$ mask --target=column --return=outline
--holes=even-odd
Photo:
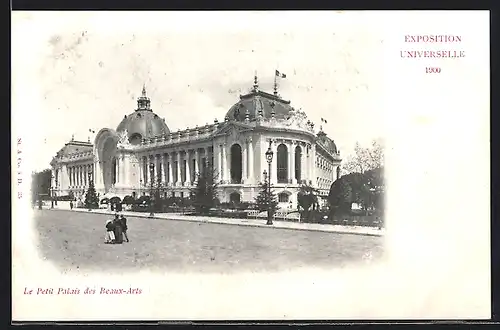
[[[288,155],[287,166],[288,172],[287,170],[288,176],[288,182],[292,182],[293,175],[292,161],[292,156],[293,152],[292,149],[292,144],[291,142],[286,144],[287,146]]]
[[[159,182],[157,181],[162,179],[162,175],[161,173],[163,169],[163,168],[161,165],[161,156],[160,154],[156,154],[154,155],[155,173],[155,181],[154,183],[156,187],[157,183]]]
[[[248,177],[250,181],[253,181],[254,173],[253,164],[254,166],[253,153],[253,143],[252,138],[249,138],[248,143]]]
[[[198,173],[199,175],[199,150],[197,147],[195,150],[195,163],[194,167],[195,177]],[[195,180],[196,182],[196,177]]]
[[[151,183],[151,176],[150,167],[151,159],[149,155],[146,156],[145,167],[145,173],[146,177],[145,184],[148,188],[149,187]]]
[[[208,167],[211,161],[209,153],[209,147],[205,147],[204,149],[206,165],[208,169]]]
[[[174,154],[170,153],[168,155],[168,180],[169,184],[172,184],[173,180],[172,169],[173,155]]]
[[[272,148],[273,154],[274,155],[273,158],[271,166],[271,173],[272,171],[271,178],[271,183],[273,184],[277,184],[277,144],[274,140],[271,147]],[[266,163],[267,165],[267,160]]]
[[[161,155],[161,182],[166,183],[166,172],[165,155],[163,152]]]
[[[185,153],[185,160],[186,166],[185,170],[186,178],[185,185],[191,185],[191,178],[190,163],[189,150],[186,150]]]
[[[128,155],[124,154],[122,157],[123,160],[122,165],[122,171],[123,185],[128,186],[129,184],[129,177],[130,171],[129,167],[130,157],[129,159]]]
[[[84,186],[83,179],[84,181],[83,176],[83,165],[80,165],[79,168],[79,172],[80,186]]]
[[[300,167],[300,179],[302,180],[306,180],[307,178],[307,173],[305,164],[306,156],[306,149],[305,145],[301,144],[301,148]]]
[[[176,185],[179,186],[181,185],[182,178],[181,177],[181,160],[180,151],[177,151],[177,160],[176,181]]]
[[[248,141],[245,141],[243,145],[242,152],[242,181],[245,182],[247,181],[248,171],[247,172],[248,162],[248,149],[247,145]]]
[[[221,146],[222,152],[222,180],[226,182],[228,177],[227,157],[226,152],[226,145],[225,143]]]
[[[219,145],[217,147],[217,169],[219,181],[222,180],[222,147],[223,146]]]
[[[290,153],[291,155],[290,159],[290,163],[289,165],[291,169],[291,182],[292,184],[296,184],[297,182],[295,175],[295,148],[296,146],[294,142],[292,141],[290,145],[291,149]]]
[[[60,172],[61,172],[60,186],[60,190],[64,190],[67,189],[68,185],[68,170],[67,165],[62,165]]]
[[[72,166],[68,167],[68,171],[69,183],[69,187],[72,187],[73,183],[73,176],[72,167],[70,167]]]
[[[317,186],[316,171],[316,148],[315,144],[312,144],[311,147],[311,176],[312,184],[313,186]]]
[[[308,184],[310,179],[311,180],[312,180],[311,177],[310,172],[311,174],[310,157],[310,153],[311,153],[310,149],[307,144],[306,144],[304,148],[304,159],[303,164],[304,164],[303,168],[304,170],[303,172],[304,180],[306,180]]]

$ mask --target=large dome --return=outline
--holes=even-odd
[[[142,96],[138,98],[138,108],[132,113],[124,117],[120,124],[118,126],[116,130],[119,133],[126,131],[130,144],[139,144],[142,139],[170,133],[170,131],[164,120],[154,113],[150,107],[150,100],[147,98],[145,89],[143,87]]]
[[[337,146],[336,146],[335,142],[331,139],[321,130],[317,135],[318,141],[321,144],[330,152],[333,154],[337,154],[338,152]]]
[[[286,119],[292,109],[290,105],[290,101],[286,101],[274,95],[259,90],[255,90],[246,95],[240,96],[240,101],[233,105],[226,114],[226,116],[229,120],[244,121],[248,113],[249,120],[257,119],[260,110],[263,117],[268,119],[272,117],[273,110],[275,118],[280,119]]]

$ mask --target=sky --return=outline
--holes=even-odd
[[[366,144],[383,135],[381,113],[383,109],[382,86],[383,36],[373,24],[373,14],[367,19],[362,12],[348,14],[332,12],[271,12],[151,13],[146,12],[82,13],[47,13],[19,13],[13,32],[19,38],[13,38],[13,93],[22,90],[20,104],[30,98],[30,106],[23,107],[24,114],[32,119],[28,135],[35,151],[32,157],[33,171],[47,168],[51,159],[60,148],[74,136],[75,140],[86,141],[102,128],[116,128],[125,115],[132,113],[136,107],[136,101],[145,83],[153,111],[165,119],[171,131],[222,120],[231,106],[252,87],[255,71],[262,90],[272,92],[275,69],[287,75],[279,81],[279,94],[296,108],[302,108],[319,129],[321,118],[327,119],[322,129],[335,141],[343,157],[353,152],[355,142]]]

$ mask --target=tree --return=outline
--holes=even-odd
[[[298,205],[303,209],[305,214],[308,219],[310,214],[309,210],[312,206],[314,211],[317,208],[318,204],[317,194],[318,190],[309,185],[305,184],[302,184],[299,189],[297,196]]]
[[[98,208],[99,206],[99,199],[96,193],[96,191],[94,185],[93,180],[90,180],[89,187],[86,194],[84,203],[85,205],[89,210]]]
[[[356,152],[348,158],[342,166],[342,169],[345,174],[357,172],[358,173],[364,173],[368,171],[384,167],[384,146],[382,140],[373,140],[370,147],[363,147],[356,141],[354,152]]]
[[[32,195],[32,199],[33,203],[42,195],[46,196],[50,196],[51,181],[52,173],[50,169],[46,169],[40,172],[36,172],[32,174],[32,185],[31,189]]]
[[[218,184],[218,175],[211,166],[207,166],[201,174],[197,174],[197,180],[196,185],[190,192],[192,203],[197,213],[202,214],[207,214],[209,210],[217,205],[218,200],[217,196]]]
[[[257,207],[260,212],[267,211],[270,207],[271,215],[274,214],[277,209],[278,204],[277,197],[271,188],[270,191],[267,179],[263,183],[259,183],[259,193],[255,200]]]
[[[330,206],[333,214],[334,212],[350,210],[352,203],[359,203],[366,212],[371,209],[379,208],[383,207],[382,203],[383,197],[381,192],[384,190],[384,146],[382,140],[373,140],[370,147],[362,147],[358,142],[355,146],[355,154],[347,158],[346,162],[342,166],[343,176],[334,182],[330,188],[329,199]]]
[[[342,176],[334,182],[331,186],[328,198],[329,203],[330,207],[330,211],[332,216],[338,213],[342,214],[346,213],[350,211],[353,200],[353,192],[347,176]]]
[[[350,173],[341,177],[332,184],[329,194],[328,199],[332,213],[335,213],[339,211],[344,212],[351,209],[351,203],[357,203],[361,205],[363,209],[367,212],[372,209],[381,209],[382,207],[383,197],[381,192],[383,191],[383,168],[378,168],[380,169],[371,170],[364,173]]]

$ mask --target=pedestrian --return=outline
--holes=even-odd
[[[122,213],[120,219],[121,220],[121,224],[123,233],[123,235],[125,238],[126,242],[130,242],[129,241],[127,233],[128,228],[127,225],[127,220]]]
[[[72,211],[73,207],[73,201],[70,201],[70,208]]]
[[[122,244],[123,242],[123,230],[121,221],[118,215],[118,213],[115,213],[115,217],[113,221],[114,228],[115,244]]]
[[[115,242],[114,227],[113,219],[107,219],[105,227],[106,227],[105,244],[112,244]]]

